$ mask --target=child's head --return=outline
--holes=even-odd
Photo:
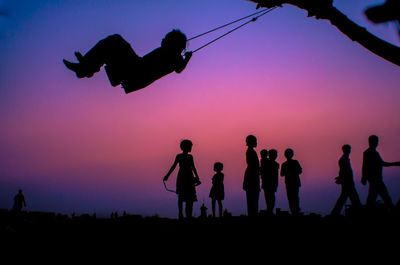
[[[347,144],[343,145],[342,148],[343,154],[348,155],[351,153],[351,146]]]
[[[181,141],[180,146],[181,150],[184,152],[191,152],[192,148],[192,144],[193,145],[191,141],[187,139],[185,139]]]
[[[246,138],[246,144],[249,148],[253,148],[257,146],[257,138],[253,135],[248,135]]]
[[[223,169],[223,163],[219,162],[215,162],[214,164],[214,168],[213,168],[215,172],[221,172]]]
[[[273,149],[269,150],[269,159],[273,161],[275,161],[277,159],[278,153],[276,149]]]
[[[186,35],[181,32],[181,31],[175,29],[170,32],[166,34],[161,43],[161,47],[168,49],[173,50],[179,53],[181,53],[186,47],[187,39]]]
[[[264,159],[268,158],[268,150],[266,149],[262,149],[260,152],[261,159],[262,158]]]
[[[293,149],[289,148],[285,150],[284,154],[287,159],[292,159],[294,155],[294,153]]]

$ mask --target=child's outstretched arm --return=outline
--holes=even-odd
[[[176,167],[178,163],[178,156],[176,156],[175,160],[172,166],[168,172],[163,179],[163,181],[167,181],[170,175],[174,170]]]
[[[180,64],[176,66],[175,72],[180,73],[185,69],[192,56],[193,53],[191,52],[186,52],[184,55],[184,57]]]

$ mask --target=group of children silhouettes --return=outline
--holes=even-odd
[[[247,148],[246,157],[247,167],[244,175],[243,188],[246,193],[248,216],[256,216],[258,213],[258,205],[260,189],[260,175],[262,182],[261,187],[263,188],[267,207],[267,212],[272,214],[275,206],[275,195],[278,185],[279,165],[276,161],[278,154],[274,148],[268,151],[264,148],[261,152],[261,161],[259,161],[258,156],[254,148],[257,146],[257,140],[255,136],[249,135],[246,139]],[[183,203],[186,203],[185,212],[187,218],[191,218],[193,211],[193,203],[197,201],[196,190],[196,186],[201,183],[195,166],[193,157],[190,153],[193,145],[190,140],[186,139],[180,142],[180,146],[182,153],[176,155],[175,161],[168,172],[162,180],[166,182],[178,164],[179,168],[176,181],[176,192],[178,196],[178,214],[179,218],[184,218],[183,211]],[[285,154],[286,160],[282,165],[281,176],[285,177],[285,181],[291,214],[297,214],[300,212],[299,201],[300,174],[303,172],[299,162],[293,159],[294,153],[292,149],[286,149]],[[225,197],[224,184],[223,163],[219,162],[215,162],[213,168],[215,172],[212,178],[212,185],[209,196],[212,203],[212,216],[216,218],[216,204],[218,203],[219,216],[221,217],[223,213],[223,201]]]
[[[246,140],[246,162],[247,166],[244,174],[243,189],[246,193],[247,209],[248,216],[253,217],[259,215],[259,200],[260,186],[264,191],[267,214],[272,215],[275,207],[275,194],[277,190],[279,175],[285,178],[286,192],[290,211],[292,215],[301,215],[299,192],[301,185],[300,177],[302,170],[300,163],[294,159],[294,151],[289,148],[285,150],[284,155],[286,160],[281,167],[277,161],[278,153],[274,148],[269,150],[264,149],[260,150],[261,161],[255,149],[257,145],[257,138],[253,135],[247,135]],[[186,203],[185,213],[187,218],[192,218],[193,204],[197,200],[196,186],[201,184],[194,162],[193,157],[190,153],[193,145],[190,140],[186,139],[180,142],[181,153],[176,155],[175,161],[163,180],[167,180],[179,163],[179,169],[176,181],[176,192],[178,196],[179,219],[184,218],[183,211],[183,203]],[[383,167],[392,166],[400,166],[400,162],[385,162],[380,156],[376,149],[379,142],[378,136],[372,135],[368,138],[369,148],[365,150],[363,156],[362,185],[369,183],[369,190],[367,200],[367,206],[374,207],[378,195],[382,197],[386,206],[390,209],[395,207],[383,181],[382,172]],[[331,213],[333,215],[339,215],[347,199],[350,198],[354,209],[359,209],[362,205],[356,190],[350,160],[351,146],[345,143],[342,147],[343,154],[339,160],[339,175],[336,179],[336,183],[342,185],[341,193]],[[216,218],[216,202],[219,207],[219,214],[221,218],[223,206],[222,202],[225,198],[224,185],[223,163],[215,161],[213,169],[215,173],[212,179],[212,185],[209,196],[212,201],[212,216]]]

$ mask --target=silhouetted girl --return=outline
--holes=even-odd
[[[185,212],[187,218],[192,218],[193,204],[197,199],[196,193],[195,186],[201,184],[194,162],[193,157],[190,153],[192,149],[192,142],[186,139],[181,141],[180,146],[182,153],[176,155],[175,161],[170,169],[166,175],[163,179],[163,181],[167,181],[170,175],[174,170],[179,163],[179,169],[176,182],[176,192],[178,196],[178,202],[179,218],[183,218],[183,202],[187,203],[186,204]]]
[[[214,218],[216,216],[215,211],[216,202],[218,202],[219,210],[219,217],[222,217],[222,213],[223,209],[222,200],[224,200],[224,175],[222,172],[223,168],[223,164],[221,162],[218,162],[214,163],[214,171],[216,172],[212,178],[212,185],[209,196],[212,200],[212,213]]]
[[[127,41],[117,34],[111,35],[100,41],[88,52],[83,57],[79,52],[75,52],[75,56],[77,57],[78,63],[73,63],[64,59],[63,61],[66,67],[75,72],[78,78],[91,77],[104,65],[109,79],[112,86],[122,85],[126,93],[129,93],[147,86],[162,77],[173,72],[181,73],[184,70],[192,55],[192,52],[186,52],[184,57],[180,54],[185,50],[187,40],[186,36],[178,30],[173,30],[166,35],[162,41],[160,47],[142,57],[138,56]]]

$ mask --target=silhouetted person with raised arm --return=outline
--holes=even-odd
[[[339,160],[338,165],[339,163],[339,174],[336,179],[336,183],[341,185],[341,192],[339,197],[331,213],[333,215],[340,215],[343,207],[347,199],[350,198],[352,205],[355,209],[359,209],[361,207],[361,203],[355,185],[353,176],[353,172],[350,161],[351,146],[345,143],[342,147],[343,154]]]
[[[262,182],[261,186],[264,191],[264,195],[267,209],[267,213],[271,215],[275,207],[275,194],[277,190],[278,185],[279,171],[279,163],[276,162],[277,156],[277,150],[273,149],[269,151],[265,149],[260,151],[261,158],[260,165],[260,173]]]
[[[384,162],[379,153],[376,149],[379,143],[379,138],[375,135],[371,135],[368,139],[369,144],[369,148],[365,150],[363,154],[362,175],[361,181],[364,186],[369,182],[369,187],[367,199],[367,206],[370,207],[374,206],[378,195],[382,198],[386,206],[391,210],[394,206],[393,202],[383,181],[383,167],[396,166],[400,166],[400,162]]]
[[[20,189],[19,189],[17,194],[14,197],[13,211],[17,212],[21,212],[24,207],[26,207],[26,204],[25,197],[22,190]]]
[[[183,217],[183,204],[185,201],[186,205],[185,210],[186,218],[192,218],[193,204],[197,199],[196,191],[195,187],[201,184],[194,162],[193,156],[190,153],[192,149],[192,142],[187,139],[181,141],[180,146],[182,153],[176,155],[175,161],[170,169],[166,175],[163,179],[163,181],[167,181],[170,175],[174,170],[179,163],[179,170],[177,175],[176,184],[176,192],[178,196],[178,202],[179,218],[182,219]]]
[[[112,86],[122,85],[126,93],[129,93],[145,87],[162,77],[173,72],[180,73],[184,70],[187,64],[192,56],[192,52],[186,52],[184,56],[181,55],[186,48],[187,38],[180,30],[173,30],[164,37],[161,43],[161,47],[157,48],[149,53],[142,57],[138,56],[127,41],[117,34],[111,35],[101,40],[83,56],[79,52],[75,52],[75,56],[77,57],[78,63],[73,63],[64,59],[63,61],[66,67],[75,73],[78,78],[91,77],[104,65],[109,79]]]
[[[260,186],[259,169],[260,171],[259,161],[257,153],[254,149],[257,145],[257,138],[253,135],[248,135],[246,138],[247,151],[246,152],[246,160],[247,166],[245,171],[243,185],[243,189],[246,193],[247,207],[248,216],[253,217],[257,215],[259,210],[259,200]]]
[[[293,160],[294,152],[292,149],[289,148],[285,150],[284,154],[287,160],[282,164],[281,171],[281,176],[285,178],[285,183],[288,201],[290,210],[292,215],[296,215],[300,213],[299,189],[301,186],[300,175],[302,172],[302,168],[297,160]]]
[[[212,178],[212,185],[209,196],[212,200],[212,213],[213,217],[216,217],[215,209],[216,207],[216,202],[218,202],[219,212],[219,217],[222,217],[223,206],[222,202],[224,199],[225,194],[224,191],[224,174],[222,173],[223,167],[223,163],[219,162],[215,162],[213,168],[215,172],[214,176]]]

